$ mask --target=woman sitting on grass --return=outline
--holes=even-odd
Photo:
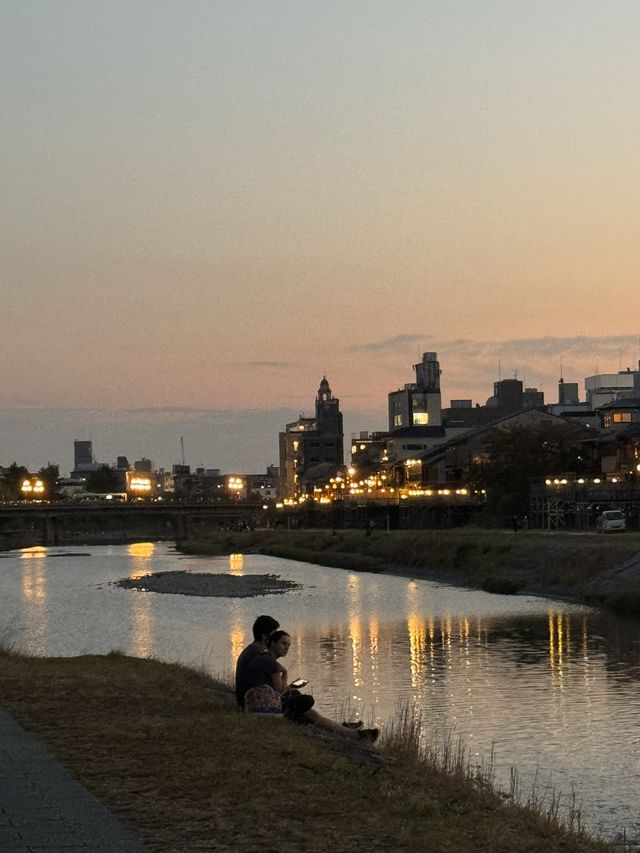
[[[378,729],[355,728],[352,724],[340,724],[322,715],[313,709],[314,699],[311,695],[302,693],[288,684],[287,669],[278,661],[287,655],[291,642],[290,634],[283,630],[275,630],[267,640],[267,652],[256,656],[249,665],[247,671],[247,681],[248,689],[246,694],[245,707],[251,710],[252,704],[250,690],[267,687],[272,689],[274,701],[271,711],[281,709],[284,716],[300,724],[312,724],[327,731],[331,731],[350,738],[374,741],[378,738]],[[277,704],[277,697],[280,697],[280,705]],[[264,701],[264,692],[260,698]]]

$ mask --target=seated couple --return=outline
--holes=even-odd
[[[279,623],[270,616],[263,615],[257,618],[253,626],[254,641],[242,651],[238,659],[236,667],[236,698],[239,706],[245,709],[245,698],[250,690],[249,698],[252,702],[257,698],[265,713],[281,711],[285,717],[301,724],[312,724],[322,729],[350,738],[375,741],[378,735],[378,729],[364,729],[361,723],[345,723],[341,725],[322,715],[313,708],[314,700],[311,695],[302,693],[289,684],[285,667],[279,662],[289,651],[291,640],[287,631],[279,630]]]

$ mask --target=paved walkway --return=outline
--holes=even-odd
[[[0,851],[8,853],[65,853],[69,851],[83,851],[87,853],[146,853],[145,848],[133,838],[123,826],[78,783],[66,771],[44,748],[21,728],[7,713],[0,709]]]

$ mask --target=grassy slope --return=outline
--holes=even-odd
[[[408,851],[505,853],[609,850],[606,846],[575,835],[569,838],[553,823],[532,812],[504,803],[496,794],[453,773],[445,774],[397,755],[374,773],[318,743],[307,731],[278,720],[253,718],[238,713],[220,687],[181,667],[119,656],[39,659],[1,653],[0,658],[0,694],[3,706],[40,740],[153,851],[186,853],[197,850],[274,853],[278,851]]]
[[[636,614],[640,613],[640,582],[628,579],[617,583],[615,589],[598,587],[597,581],[616,566],[640,553],[640,535],[631,533],[613,536],[511,532],[465,529],[443,531],[412,531],[376,532],[368,538],[360,531],[287,531],[221,532],[196,540],[187,540],[178,546],[187,552],[209,554],[256,550],[267,554],[357,570],[374,571],[393,571],[417,578],[437,578],[497,592],[526,592],[562,596],[605,605]]]

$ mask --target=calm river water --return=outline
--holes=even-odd
[[[137,656],[151,656],[204,666],[215,675],[231,673],[238,652],[250,641],[251,622],[263,611],[276,616],[293,638],[287,665],[291,677],[306,676],[320,710],[339,715],[347,702],[360,715],[383,727],[406,702],[421,710],[424,728],[463,740],[475,761],[487,760],[493,750],[499,779],[508,788],[510,766],[516,766],[525,795],[535,779],[539,795],[550,785],[570,796],[573,787],[586,822],[611,836],[623,830],[635,837],[640,823],[640,639],[637,625],[589,609],[534,597],[502,596],[394,576],[355,573],[255,555],[218,558],[182,557],[167,544],[138,543],[127,546],[82,546],[75,549],[30,549],[1,555],[0,631],[10,635],[24,651],[40,655],[103,653],[115,648]],[[242,599],[185,597],[119,589],[111,584],[119,578],[178,568],[186,571],[241,574],[274,573],[301,584],[303,588],[286,594]]]

